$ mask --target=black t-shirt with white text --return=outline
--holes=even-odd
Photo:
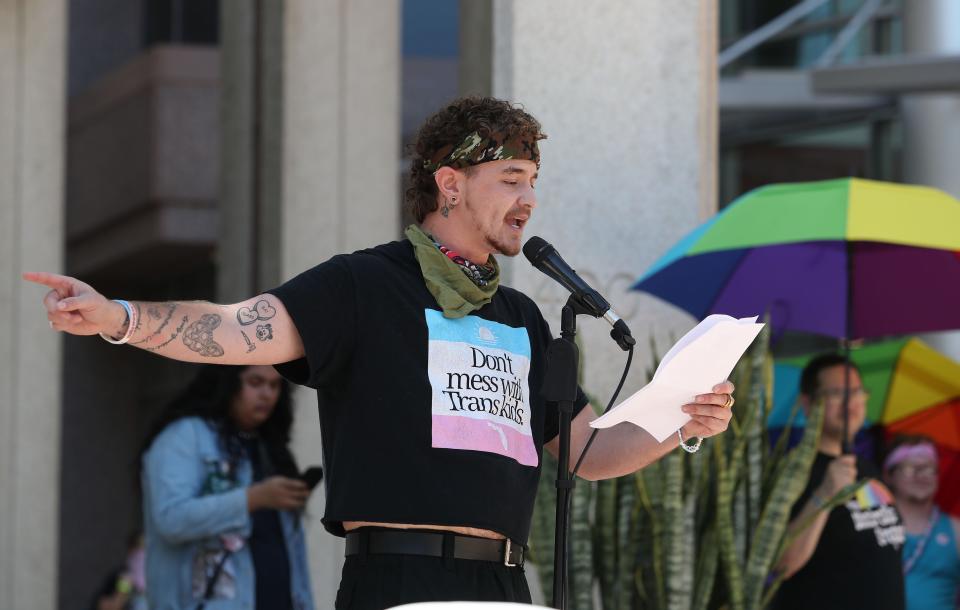
[[[276,367],[289,380],[317,389],[319,406],[327,499],[323,521],[329,531],[341,536],[343,520],[473,527],[499,532],[522,544],[527,540],[540,471],[543,444],[557,435],[557,408],[541,399],[546,347],[553,337],[535,303],[520,292],[501,285],[488,305],[461,319],[446,319],[426,286],[410,242],[399,241],[328,260],[271,291],[286,307],[304,343],[305,358]],[[575,406],[575,415],[587,402],[581,390]]]
[[[775,610],[809,609],[826,610],[874,609],[903,610],[905,604],[901,557],[905,533],[891,493],[877,478],[877,470],[870,462],[857,458],[857,478],[870,478],[852,499],[831,511],[813,555],[805,566],[784,583],[776,597]],[[790,519],[796,517],[825,476],[826,470],[835,457],[824,453],[817,453],[807,486],[793,508]]]

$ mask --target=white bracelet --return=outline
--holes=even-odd
[[[682,429],[677,429],[678,436],[680,443],[680,447],[685,451],[689,453],[695,453],[700,449],[703,439],[702,437],[694,437],[697,439],[695,444],[691,445],[686,444],[682,435]]]
[[[104,333],[100,333],[100,337],[106,341],[112,344],[118,345],[127,343],[132,336],[136,328],[138,320],[137,311],[127,300],[113,299],[113,302],[119,303],[125,309],[128,323],[127,329],[123,337],[117,341]]]

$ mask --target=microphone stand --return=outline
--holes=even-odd
[[[553,608],[563,609],[567,608],[569,501],[575,482],[570,468],[571,428],[573,408],[577,397],[579,362],[579,350],[575,342],[577,315],[592,315],[592,310],[571,294],[561,312],[561,334],[548,347],[543,392],[546,402],[557,402],[559,414],[559,439],[555,539]]]
[[[579,351],[575,342],[577,313],[586,313],[575,297],[571,295],[561,313],[561,334],[548,347],[543,393],[546,400],[557,403],[559,414],[559,441],[556,508],[553,608],[565,609],[567,599],[567,543],[569,498],[575,484],[570,469],[570,438],[573,407],[577,396],[577,382],[579,363]]]
[[[557,491],[554,558],[553,608],[567,609],[568,587],[568,544],[570,497],[575,486],[575,480],[570,468],[572,414],[578,391],[579,350],[575,342],[577,315],[589,315],[595,318],[595,310],[573,293],[561,311],[561,335],[552,341],[547,350],[543,394],[546,401],[556,403],[559,411],[559,431],[558,470],[556,484]],[[610,335],[624,351],[636,344],[624,322],[618,321]]]

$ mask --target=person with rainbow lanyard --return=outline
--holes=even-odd
[[[535,189],[540,163],[539,141],[545,138],[538,121],[515,104],[488,97],[467,97],[453,101],[425,121],[417,137],[406,196],[416,223],[406,229],[405,239],[329,259],[272,290],[231,306],[199,302],[144,303],[109,299],[78,279],[44,273],[26,273],[24,278],[52,288],[43,301],[52,328],[77,335],[96,335],[179,360],[243,365],[272,364],[288,379],[317,390],[326,478],[325,528],[346,539],[346,558],[335,608],[376,609],[407,603],[446,600],[531,602],[523,565],[544,448],[557,455],[557,408],[541,394],[550,329],[533,300],[502,284],[496,255],[514,256],[520,252],[523,232],[538,204]],[[601,431],[579,472],[586,479],[610,478],[634,472],[684,443],[718,434],[729,426],[734,387],[725,381],[680,407],[692,418],[663,444],[638,427],[625,424]],[[576,460],[590,435],[594,412],[581,390],[575,405],[570,458]],[[152,307],[170,315],[147,316]]]
[[[901,571],[901,554],[904,541],[904,530],[891,493],[879,479],[879,472],[870,462],[843,452],[843,433],[846,428],[850,444],[865,420],[867,396],[857,366],[840,354],[824,354],[810,360],[801,374],[799,400],[807,415],[815,402],[822,401],[824,414],[818,450],[806,487],[792,508],[788,533],[798,533],[792,544],[786,548],[777,569],[785,578],[773,604],[775,610],[849,610],[855,608],[904,610],[904,583]],[[859,477],[868,479],[854,497],[829,511],[824,508],[826,503],[843,488],[855,482]],[[848,396],[848,421],[844,427],[844,394]]]
[[[960,519],[943,513],[934,502],[938,487],[938,453],[931,438],[919,435],[896,437],[891,444],[883,465],[884,478],[894,494],[898,510],[902,516],[906,532],[902,569],[905,579],[907,610],[938,610],[960,606]]]

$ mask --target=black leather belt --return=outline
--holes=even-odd
[[[525,557],[524,547],[509,540],[497,540],[464,536],[451,533],[439,533],[404,530],[371,530],[362,529],[346,533],[346,556],[372,554],[398,554],[417,555],[486,561],[501,562],[508,567],[523,566]]]

